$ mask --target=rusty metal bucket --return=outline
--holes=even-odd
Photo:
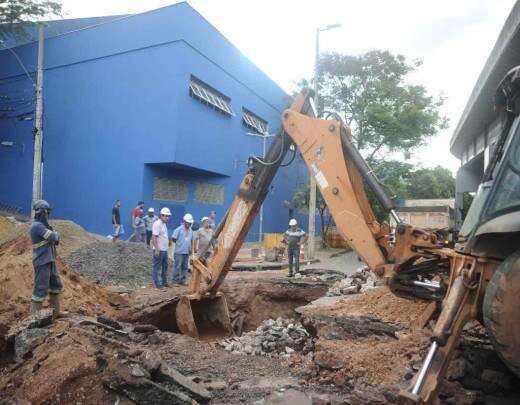
[[[181,297],[177,305],[176,312],[176,317],[177,325],[181,333],[188,335],[195,338],[207,339],[230,335],[232,331],[228,307],[225,297],[222,293],[218,293],[214,296],[209,296],[185,295]]]

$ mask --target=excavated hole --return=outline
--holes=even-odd
[[[295,319],[299,317],[295,309],[321,297],[325,294],[328,288],[328,284],[321,282],[304,282],[290,281],[283,279],[269,280],[245,280],[226,282],[220,290],[225,294],[234,330],[238,334],[256,329],[265,319],[275,319],[279,317]],[[151,309],[134,321],[155,325],[159,330],[180,333],[175,317],[177,301],[173,301],[163,305],[158,305],[156,309]],[[217,338],[212,335],[212,339]]]

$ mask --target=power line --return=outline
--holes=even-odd
[[[12,53],[13,55],[16,59],[33,85],[33,86],[36,90],[36,84],[29,73],[27,69],[21,60],[16,52],[11,48],[6,46],[3,40],[0,40],[0,43],[4,48],[5,49]]]

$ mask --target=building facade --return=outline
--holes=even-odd
[[[493,101],[495,92],[501,80],[509,70],[520,64],[520,2],[517,1],[507,19],[476,83],[452,137],[450,149],[453,155],[461,160],[461,165],[456,177],[456,201],[455,205],[456,227],[459,229],[463,221],[462,207],[464,194],[476,192],[493,151],[494,146],[502,130],[503,124],[503,115],[493,111]]]
[[[177,224],[184,213],[191,212],[197,219],[213,210],[219,220],[225,214],[247,169],[247,159],[250,154],[262,155],[262,138],[250,134],[274,133],[281,127],[280,114],[291,102],[287,94],[254,65],[186,2],[141,14],[108,18],[101,21],[71,20],[68,32],[52,35],[52,22],[46,28],[44,64],[43,195],[55,208],[53,216],[73,220],[91,231],[103,234],[110,233],[110,212],[115,199],[121,199],[124,226],[130,228],[130,211],[139,199],[155,210],[167,205],[173,212],[172,226]],[[0,205],[26,213],[30,212],[33,162],[34,88],[11,51],[0,50],[0,95],[5,117],[0,122],[0,200]],[[264,208],[264,232],[277,232],[285,228],[289,213],[287,203],[296,189],[306,182],[307,171],[300,158],[290,166],[280,169],[269,192]],[[34,80],[37,61],[37,42],[12,47]],[[258,218],[249,235],[250,239],[258,238]],[[294,213],[303,221],[305,216]]]

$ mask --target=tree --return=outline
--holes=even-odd
[[[428,94],[424,86],[407,84],[407,76],[422,64],[418,61],[409,63],[403,55],[394,55],[388,51],[375,50],[355,56],[336,53],[325,54],[319,61],[320,111],[330,110],[340,114],[351,128],[358,148],[369,159],[378,158],[378,153],[401,152],[408,156],[414,148],[425,144],[426,140],[447,126],[447,119],[440,114],[439,109],[444,101],[442,97],[436,98]],[[301,81],[300,85],[306,86],[307,81]]]
[[[62,7],[59,1],[41,0],[0,0],[0,39],[13,36],[22,38],[27,35],[24,27],[43,17],[50,15],[60,15]]]
[[[455,180],[450,170],[437,165],[434,169],[420,169],[411,173],[410,180],[408,187],[408,198],[453,198],[455,194]]]
[[[387,190],[389,195],[397,200],[396,203],[400,204],[403,199],[431,199],[454,198],[455,194],[455,180],[450,170],[440,166],[432,168],[423,168],[415,169],[412,165],[397,161],[377,161],[372,164],[372,168]],[[368,195],[375,214],[379,221],[387,220],[388,214],[379,204],[369,190]]]
[[[331,216],[326,203],[322,195],[317,188],[316,201],[316,211],[320,217],[320,221],[322,240],[322,246],[325,246],[325,238],[332,224],[332,216]],[[309,203],[310,189],[308,183],[307,185],[299,189],[294,193],[293,198],[292,205],[296,208],[308,212],[309,208]]]

